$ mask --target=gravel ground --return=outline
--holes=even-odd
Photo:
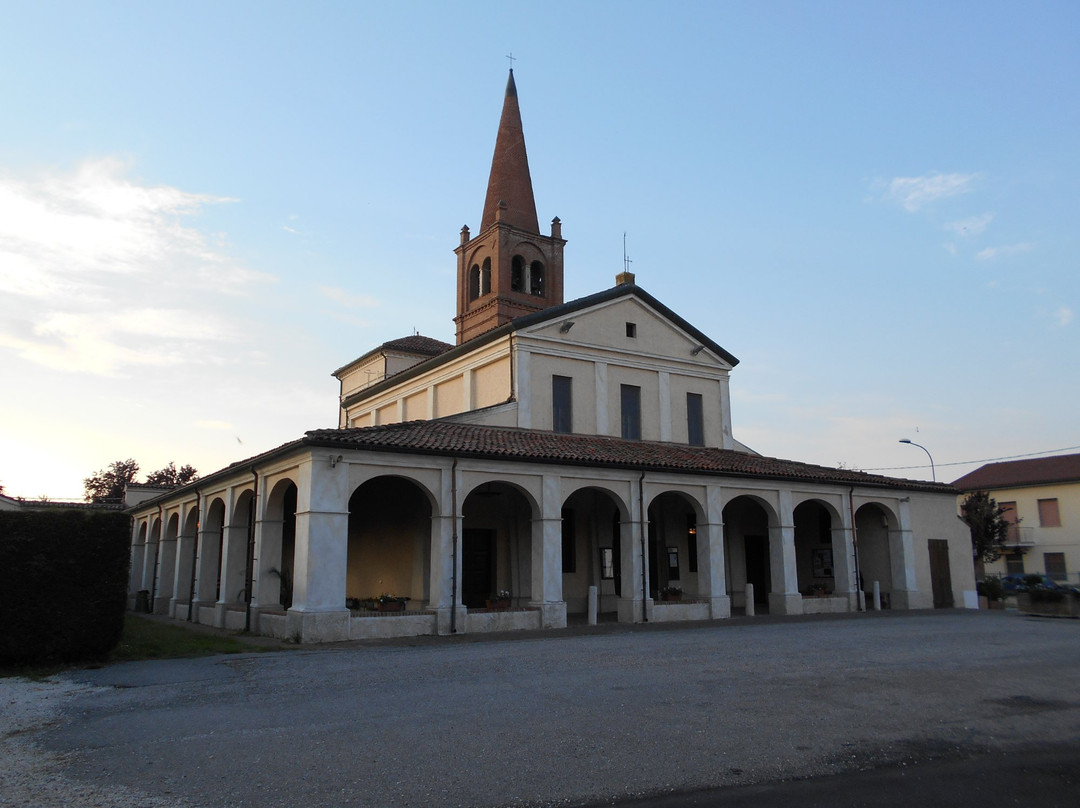
[[[705,626],[559,633],[487,639],[457,638],[200,659],[126,664],[72,673],[47,683],[1,679],[3,762],[0,766],[0,805],[291,806],[539,806],[601,804],[638,797],[971,757],[1037,744],[1080,740],[1080,695],[1074,682],[1080,659],[1080,621],[1031,619],[1000,612],[942,612],[729,621]]]

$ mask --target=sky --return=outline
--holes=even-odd
[[[513,2],[5,2],[0,33],[0,481],[7,496],[82,499],[84,478],[115,461],[134,457],[145,474],[173,462],[207,473],[337,423],[336,369],[385,341],[416,332],[452,343],[457,245],[462,224],[478,227],[511,54],[540,220],[563,222],[566,300],[609,288],[623,267],[623,241],[638,283],[741,360],[730,376],[735,437],[764,455],[920,479],[931,478],[926,447],[939,480],[952,481],[989,459],[1080,450],[1080,103],[1080,5],[1075,2]]]

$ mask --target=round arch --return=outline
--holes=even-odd
[[[870,502],[862,505],[855,511],[855,532],[859,566],[859,587],[865,593],[869,604],[876,581],[882,596],[882,606],[887,609],[891,604],[891,597],[895,582],[896,563],[893,537],[898,533],[898,519],[892,509],[882,503]]]
[[[274,481],[266,496],[266,502],[260,528],[258,555],[259,563],[255,585],[255,603],[263,610],[289,609],[292,605],[293,577],[295,562],[296,515],[298,491],[297,483],[288,477]]]
[[[653,496],[647,507],[648,524],[649,582],[650,598],[665,600],[681,599],[684,592],[691,596],[699,594],[697,528],[698,524],[704,522],[705,511],[700,502],[692,495],[680,490],[665,490]]]
[[[532,493],[517,483],[499,480],[488,480],[474,485],[461,495],[462,532],[461,537],[461,601],[468,608],[484,608],[489,599],[504,599],[508,592],[512,605],[517,606],[532,600],[532,549],[534,538],[534,525],[540,530],[540,510]]]
[[[779,520],[776,510],[767,500],[752,494],[739,494],[726,503],[723,511],[724,533],[724,552],[727,559],[727,586],[734,608],[746,609],[746,585],[752,583],[754,590],[754,609],[767,608],[769,594],[772,590],[772,582],[770,550],[770,531],[779,527]]]
[[[576,488],[565,498],[561,507],[562,531],[562,580],[563,596],[569,614],[585,614],[588,609],[588,591],[590,586],[597,586],[599,614],[617,613],[624,580],[623,559],[631,557],[630,531],[623,531],[623,525],[629,523],[630,512],[626,504],[616,492],[603,485],[583,485]]]

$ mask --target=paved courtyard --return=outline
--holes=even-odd
[[[239,806],[463,806],[578,805],[901,765],[915,766],[1080,742],[1080,621],[1027,618],[1012,612],[952,611],[733,621],[692,627],[645,627],[493,638],[455,638],[120,665],[68,674],[60,685],[0,683],[0,696],[16,705],[18,687],[36,687],[52,713],[6,740],[37,755],[17,772],[12,762],[0,763],[0,805],[63,805],[65,789],[78,789],[84,804]]]

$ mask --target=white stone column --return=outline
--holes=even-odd
[[[542,617],[542,628],[561,628],[566,626],[566,607],[562,591],[562,524],[560,479],[554,475],[544,475],[542,487],[541,517],[533,520],[530,540],[531,552],[531,605],[540,608]]]
[[[730,597],[726,589],[726,560],[724,555],[723,504],[722,489],[717,485],[711,485],[706,488],[705,521],[697,525],[698,579],[699,594],[708,599],[710,606],[710,616],[715,619],[730,617],[731,611]]]
[[[178,546],[177,537],[166,531],[161,540],[157,576],[157,585],[153,610],[155,614],[170,614],[170,603],[174,598],[175,575]]]
[[[344,640],[349,638],[350,613],[345,604],[348,556],[349,486],[348,464],[339,462],[331,466],[329,450],[313,449],[311,454],[299,467],[295,550],[293,604],[288,612],[287,632],[304,643]]]
[[[778,517],[781,524],[769,527],[771,588],[768,599],[771,614],[802,614],[802,598],[798,591],[798,586],[794,534],[792,499],[790,490],[782,489],[779,492],[779,508]]]
[[[899,515],[900,523],[899,530],[889,530],[889,541],[890,569],[893,583],[890,599],[890,607],[896,609],[905,609],[918,608],[919,596],[915,565],[913,532],[911,526],[910,502],[902,500],[899,503]]]
[[[200,613],[201,607],[213,605],[217,600],[216,591],[220,551],[218,525],[211,526],[207,524],[208,503],[205,497],[201,500],[195,564],[196,582],[192,611],[194,622],[203,622]]]
[[[226,513],[223,537],[220,579],[220,590],[215,610],[214,626],[220,628],[225,627],[226,614],[228,605],[243,601],[243,591],[246,586],[246,566],[247,560],[248,526],[246,522],[239,522],[241,515],[236,512],[237,500],[243,492],[243,487],[229,489],[226,501]]]
[[[432,514],[428,607],[437,611],[437,630],[440,635],[466,632],[466,611],[461,602],[462,525],[461,508],[461,475],[452,465],[445,468],[441,476],[438,507],[438,512]]]
[[[142,530],[142,526],[146,525],[147,535],[149,530],[145,519],[137,518],[133,520],[132,529],[131,552],[131,564],[129,572],[129,607],[134,608],[137,593],[141,588],[142,572],[145,561],[145,541],[141,542],[139,540]]]
[[[857,593],[858,589],[855,570],[855,555],[851,517],[851,509],[849,505],[849,494],[844,494],[839,526],[833,526],[831,533],[834,581],[834,595],[846,597],[849,611],[856,611],[858,607]]]
[[[169,606],[169,614],[175,619],[187,619],[187,610],[178,604],[187,604],[192,595],[191,590],[192,577],[194,569],[195,537],[194,533],[187,533],[187,515],[191,512],[181,508],[179,515],[180,519],[180,532],[177,538],[177,548],[176,563],[174,573],[173,594]]]
[[[620,563],[622,575],[621,587],[622,595],[618,601],[618,621],[623,622],[643,622],[652,613],[652,600],[649,596],[648,564],[646,555],[643,555],[643,539],[646,535],[646,530],[642,522],[642,511],[637,481],[631,487],[630,508],[631,518],[629,523],[625,522],[621,523]]]

